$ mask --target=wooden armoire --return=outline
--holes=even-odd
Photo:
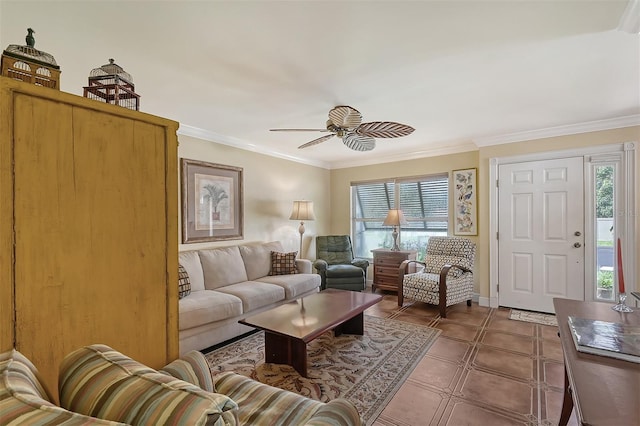
[[[15,348],[28,357],[41,372],[47,388],[56,396],[58,369],[63,356],[84,345],[100,342],[156,369],[178,357],[177,236],[178,183],[176,122],[58,91],[0,77],[0,352]]]

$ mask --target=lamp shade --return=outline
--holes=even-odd
[[[315,217],[313,209],[313,202],[309,201],[294,201],[293,208],[291,215],[289,219],[292,220],[299,220],[304,221],[315,220]]]
[[[401,209],[390,209],[382,225],[385,226],[396,226],[405,225],[408,223],[405,218]]]

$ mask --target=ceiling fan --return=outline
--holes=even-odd
[[[304,144],[298,147],[300,149],[309,147],[323,142],[335,136],[342,138],[344,144],[351,149],[358,151],[369,151],[374,149],[376,143],[374,138],[393,138],[405,136],[410,134],[415,130],[413,127],[395,122],[381,121],[362,123],[362,116],[359,111],[349,106],[336,106],[329,111],[326,129],[269,129],[272,131],[309,131],[330,132],[331,134],[320,137]]]

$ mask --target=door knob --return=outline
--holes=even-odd
[[[577,242],[573,244],[573,247],[578,248],[580,248],[582,246],[581,243]]]
[[[573,234],[576,236],[581,236],[581,232],[579,231],[577,231]]]

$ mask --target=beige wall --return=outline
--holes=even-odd
[[[329,194],[329,170],[302,164],[187,136],[179,135],[178,157],[234,166],[243,168],[244,210],[244,239],[206,243],[184,244],[178,245],[181,251],[206,247],[225,246],[254,241],[281,241],[287,251],[299,250],[300,236],[298,232],[299,222],[289,219],[294,200],[312,200],[317,220],[305,222],[306,231],[304,235],[303,257],[310,259],[315,258],[315,235],[329,232],[330,219],[328,216],[330,199]]]
[[[331,202],[332,210],[330,214],[331,222],[331,232],[335,234],[349,234],[351,227],[351,208],[350,187],[351,183],[377,179],[419,176],[441,173],[448,173],[453,170],[477,167],[478,161],[478,151],[469,152],[411,160],[367,166],[331,170]],[[373,278],[370,271],[367,276],[369,280]],[[478,255],[475,262],[482,261]],[[479,285],[476,277],[476,292]],[[470,237],[473,241],[477,241],[477,237]]]
[[[634,127],[513,143],[481,148],[477,151],[368,166],[331,170],[331,198],[330,229],[332,233],[350,233],[350,183],[375,179],[424,175],[474,167],[478,167],[478,198],[479,228],[477,237],[471,237],[478,245],[476,264],[478,273],[476,279],[476,291],[483,297],[489,297],[489,159],[494,158],[505,157],[550,151],[571,149],[626,142],[640,142],[640,127]],[[636,215],[636,247],[640,248],[639,224]],[[640,168],[640,147],[636,147],[636,167]],[[640,189],[640,169],[636,174],[636,188]],[[636,211],[640,211],[640,197],[636,197]],[[635,252],[636,264],[640,264],[640,256]],[[636,283],[636,290],[640,288]]]
[[[331,202],[332,210],[330,214],[331,233],[346,234],[350,232],[351,203],[350,194],[350,183],[387,178],[393,178],[419,176],[448,172],[452,170],[477,167],[478,161],[478,151],[472,151],[463,153],[410,160],[367,166],[331,170]]]
[[[287,250],[297,250],[299,246],[298,222],[288,220],[293,200],[305,199],[314,201],[316,221],[305,223],[306,230],[302,257],[315,259],[314,236],[326,234],[345,234],[350,232],[350,183],[387,178],[416,176],[447,172],[454,170],[474,167],[478,167],[478,197],[479,229],[477,237],[470,237],[478,243],[476,289],[481,297],[489,297],[489,159],[495,158],[626,142],[640,142],[640,126],[634,127],[484,147],[476,151],[375,165],[329,170],[302,164],[187,136],[179,136],[179,157],[235,166],[244,168],[244,239],[211,243],[181,244],[180,250],[236,244],[242,242],[280,240]],[[636,188],[640,188],[640,146],[636,150]],[[640,248],[639,224],[636,218],[636,247]],[[636,264],[640,264],[640,255],[635,252]],[[635,202],[640,205],[640,196]],[[640,211],[638,204],[635,211]]]

